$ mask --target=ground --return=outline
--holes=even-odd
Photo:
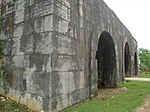
[[[99,89],[97,98],[101,100],[105,100],[109,97],[106,97],[110,94],[118,94],[128,90],[126,87],[122,87],[124,88],[105,88]]]
[[[143,105],[142,105],[136,109],[135,110],[134,112],[150,112],[150,93],[146,98],[146,99]]]
[[[0,112],[32,112],[25,106],[20,104],[9,99],[5,97],[0,95]]]
[[[90,108],[95,108],[95,111],[92,112],[98,112],[99,112],[99,110],[103,109],[104,106],[105,110],[100,112],[110,112],[111,107],[113,109],[118,109],[116,110],[118,111],[111,111],[114,112],[132,112],[130,111],[134,109],[134,112],[150,112],[150,85],[148,82],[150,82],[150,77],[149,79],[141,78],[126,78],[127,82],[127,83],[122,84],[117,88],[104,88],[99,90],[98,93],[99,93],[97,97],[90,101],[85,102],[85,105],[84,103],[78,104],[82,106],[82,110],[83,108],[85,109],[86,107],[88,111],[81,111],[83,110],[75,111],[71,111],[74,109],[68,111],[67,110],[63,112],[91,112],[89,109],[89,105],[92,107]],[[0,112],[32,112],[26,106],[18,104],[18,103],[11,100],[2,96],[0,96]],[[147,94],[147,97],[145,98],[145,102],[141,104],[141,103],[137,104],[139,105],[140,104],[142,105],[140,106],[132,105],[134,103],[139,102],[134,100],[141,99],[143,99]],[[123,111],[118,110],[120,106],[121,108],[122,106],[123,105],[125,105]],[[135,80],[142,81],[142,82],[129,81],[129,83],[128,80]],[[123,104],[116,106],[118,105],[115,104],[119,102]],[[76,106],[74,110],[77,110],[78,106],[77,107]],[[130,108],[131,104],[133,108],[133,109]],[[128,101],[127,102],[127,103],[123,101],[124,100]],[[109,107],[106,105],[109,105],[110,109],[107,109]],[[136,97],[135,94],[137,93],[138,93]],[[138,100],[141,102],[143,100]],[[146,81],[146,82],[143,83],[143,81]],[[146,93],[145,95],[144,91],[143,93],[144,90]],[[134,107],[137,107],[135,110]],[[97,107],[98,111],[96,110]],[[147,93],[148,93],[149,93],[148,96]],[[114,105],[112,104],[115,103]],[[131,95],[132,93],[133,95]],[[101,104],[101,108],[100,106]],[[74,108],[74,106],[72,107]],[[140,90],[137,90],[138,89]],[[131,91],[133,92],[130,92]],[[97,99],[99,100],[96,100]],[[130,106],[127,106],[128,105]]]
[[[134,112],[150,112],[150,93],[146,98],[144,104],[140,106],[136,109],[135,108]],[[150,82],[150,78],[126,78],[126,80],[134,80],[143,81]]]
[[[107,95],[112,94],[119,94],[120,93],[129,90],[125,87],[122,88],[110,89],[111,88],[107,89],[109,88],[101,89],[100,89],[98,93],[102,93],[97,96],[99,98],[97,99],[106,100],[107,99]],[[144,103],[140,106],[133,111],[135,112],[150,112],[150,93],[146,98]],[[139,79],[141,78],[137,79],[138,80],[146,80],[144,79]],[[132,80],[134,79],[132,78],[130,79]],[[150,79],[149,77],[149,81],[150,83]],[[127,78],[129,79],[131,78]]]

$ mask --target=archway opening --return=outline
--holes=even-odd
[[[124,62],[125,66],[124,64],[125,69],[124,67],[125,71],[125,77],[127,77],[131,76],[131,57],[130,53],[129,44],[127,42],[125,45],[124,59]]]
[[[98,70],[98,88],[103,87],[116,87],[116,59],[115,46],[112,38],[109,33],[104,31],[101,35],[99,40],[97,53],[96,54],[97,63],[98,67],[97,66]]]
[[[138,74],[138,64],[137,53],[135,51],[134,58],[134,75],[137,76]]]

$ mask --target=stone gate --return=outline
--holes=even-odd
[[[26,105],[30,108],[36,111],[44,110],[51,112],[61,110],[83,100],[97,95],[97,89],[104,87],[115,87],[120,82],[124,81],[125,76],[130,76],[137,75],[138,71],[137,48],[137,43],[128,30],[109,7],[101,0],[1,0],[0,30],[1,30],[0,37],[4,47],[4,52],[1,76],[0,93],[3,94],[12,99]]]

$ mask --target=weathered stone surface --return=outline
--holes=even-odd
[[[8,2],[12,2],[11,7],[8,7],[7,3],[3,3],[1,8],[2,26],[0,36],[4,43],[4,48],[3,69],[6,73],[7,79],[5,79],[8,84],[7,85],[9,89],[8,93],[8,97],[26,105],[30,108],[36,111],[44,110],[51,112],[58,111],[72,105],[85,99],[96,95],[98,87],[103,85],[108,86],[115,86],[118,82],[122,82],[127,72],[130,76],[135,73],[134,60],[135,62],[134,54],[137,54],[137,43],[128,30],[109,7],[101,0],[15,0],[14,4],[12,0],[8,1],[6,0],[2,0]],[[0,93],[4,94],[3,85],[3,80],[1,80],[0,89]],[[129,49],[125,49],[127,44]],[[126,59],[126,55],[129,57]]]

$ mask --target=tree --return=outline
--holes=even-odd
[[[142,48],[140,48],[139,51],[140,67],[140,70],[144,71],[145,68],[150,68],[150,50]]]

